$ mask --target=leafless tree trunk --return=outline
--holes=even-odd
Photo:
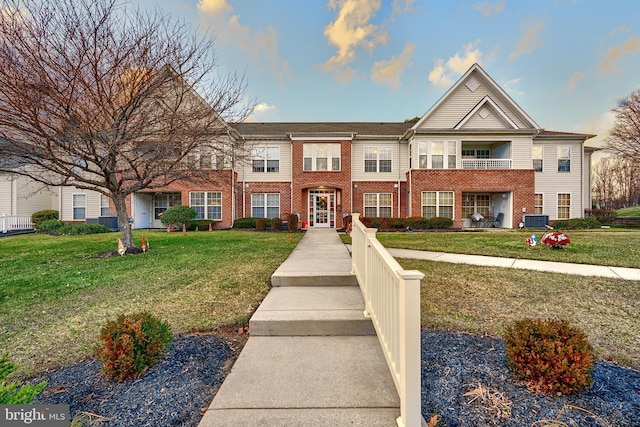
[[[196,155],[206,158],[235,157],[238,162],[243,156],[242,148],[235,147],[227,123],[245,120],[252,106],[244,101],[246,85],[243,77],[233,73],[219,74],[213,39],[208,36],[199,36],[187,24],[174,21],[160,10],[144,13],[119,0],[58,0],[54,2],[35,0],[3,0],[0,16],[0,136],[5,161],[0,169],[28,176],[44,184],[68,186],[97,191],[111,198],[117,210],[122,238],[127,247],[135,247],[127,220],[125,198],[137,191],[162,187],[179,180],[203,179],[205,170],[194,167],[193,160]]]

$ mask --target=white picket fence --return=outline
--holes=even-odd
[[[0,218],[0,233],[5,233],[15,231],[20,231],[29,230],[33,229],[30,216],[23,216],[9,215],[3,214]]]
[[[420,323],[420,281],[425,275],[418,270],[404,270],[376,238],[377,229],[365,227],[359,219],[360,214],[352,214],[352,271],[356,276],[365,300],[365,315],[371,317],[399,395],[401,404],[401,416],[396,420],[399,427],[420,427],[422,423],[421,404],[421,346]]]

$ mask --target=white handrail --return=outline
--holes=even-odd
[[[18,231],[29,230],[33,229],[30,216],[23,216],[11,215],[3,214],[0,218],[0,233],[6,233],[12,231]]]
[[[420,281],[425,275],[418,270],[404,270],[375,237],[377,229],[366,228],[359,219],[360,214],[354,213],[352,217],[352,271],[357,279],[365,301],[365,315],[371,317],[373,323],[400,398],[401,406],[401,416],[396,420],[399,427],[418,427],[422,426],[421,401],[421,356],[420,315]]]

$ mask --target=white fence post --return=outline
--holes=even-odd
[[[0,230],[1,228],[2,233],[7,233],[8,229],[7,216],[7,214],[3,214],[2,219],[1,225]]]

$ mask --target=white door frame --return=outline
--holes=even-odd
[[[332,188],[333,189],[309,189],[309,193],[307,210],[308,214],[310,228],[335,228],[336,208],[336,190]]]

